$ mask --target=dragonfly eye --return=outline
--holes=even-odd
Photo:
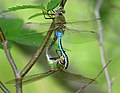
[[[63,10],[61,10],[57,13],[60,15],[64,14],[66,12]]]

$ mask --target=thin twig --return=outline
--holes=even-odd
[[[11,53],[7,45],[7,40],[6,40],[1,28],[0,29],[0,37],[3,47],[4,50],[7,58],[13,70],[15,78],[21,78],[19,76],[19,72],[13,58],[12,57]],[[16,86],[17,84],[16,89],[16,93],[22,93],[22,83],[19,82],[22,82],[18,79],[16,82]]]
[[[76,93],[80,93],[81,92],[88,86],[96,80],[101,74],[110,63],[111,61],[110,59],[108,62],[97,75],[94,79],[93,77],[93,80],[92,80],[86,84],[84,85],[83,86],[81,89],[76,92]]]
[[[100,38],[99,39],[99,46],[100,50],[101,60],[103,67],[106,65],[104,53],[103,42],[102,29],[103,28],[102,25],[101,20],[97,20],[98,25],[99,29]],[[112,87],[110,78],[107,67],[106,67],[104,71],[105,73],[106,78],[108,87],[108,93],[112,93]],[[99,14],[101,6],[103,2],[103,0],[98,0],[95,8],[95,14],[96,18],[100,18],[100,12]]]
[[[10,93],[10,92],[4,85],[0,80],[0,87],[4,93]]]
[[[3,47],[4,50],[7,58],[13,70],[15,77],[17,77],[18,71],[18,70],[15,64],[9,49],[7,45],[7,41],[4,36],[1,28],[0,29],[0,36]]]

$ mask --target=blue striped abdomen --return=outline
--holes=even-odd
[[[58,39],[58,46],[62,55],[64,58],[65,64],[64,62],[65,67],[63,68],[67,69],[69,61],[68,60],[67,54],[65,52],[62,46],[61,40],[62,38],[63,33],[61,32],[56,32],[56,35]]]

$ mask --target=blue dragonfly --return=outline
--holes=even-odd
[[[64,9],[61,7],[57,10],[56,11],[56,12],[53,18],[55,19],[53,19],[54,21],[54,28],[49,29],[52,30],[54,30],[54,35],[57,37],[58,41],[58,47],[61,53],[64,58],[65,62],[65,69],[67,69],[69,61],[66,53],[65,52],[63,47],[62,46],[62,40],[63,40],[70,43],[74,43],[74,44],[87,42],[91,41],[96,40],[99,38],[99,34],[93,30],[88,30],[87,31],[87,26],[88,28],[91,27],[91,23],[93,25],[92,23],[96,21],[96,19],[87,21],[80,21],[70,22],[66,22],[65,18],[63,14],[65,13]],[[39,24],[37,26],[39,25],[40,27],[40,29],[42,29],[41,31],[45,30],[43,29],[41,28],[45,28],[43,27],[47,28],[47,25],[49,25],[49,23],[47,24],[46,22],[45,24]],[[85,24],[86,26],[83,25],[84,28],[85,26],[86,29],[82,29],[78,28],[77,30],[78,25],[81,24]],[[33,23],[29,22],[25,25],[28,26],[33,25],[32,27],[36,25],[34,24],[38,24],[36,23]],[[70,28],[70,24],[73,27],[75,28]],[[44,33],[44,32],[40,32],[43,33]],[[77,24],[77,26],[76,28],[76,26]]]

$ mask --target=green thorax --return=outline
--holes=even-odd
[[[65,28],[64,24],[66,23],[65,17],[61,14],[62,15],[57,15],[55,18],[55,28],[57,28],[57,31],[63,32],[64,34],[64,28]]]

